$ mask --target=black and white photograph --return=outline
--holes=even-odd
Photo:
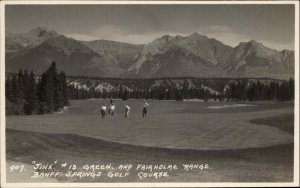
[[[90,187],[100,186],[129,187],[148,186],[152,187],[221,186],[299,186],[299,1],[293,1],[154,1],[91,1],[1,1],[1,187]]]

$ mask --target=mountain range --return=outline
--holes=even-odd
[[[17,72],[21,69],[32,70],[38,74],[44,71],[48,68],[52,61],[56,62],[58,69],[65,71],[68,75],[97,77],[142,78],[183,77],[214,78],[212,77],[267,77],[277,79],[287,79],[294,76],[294,51],[286,50],[279,51],[268,47],[254,40],[239,43],[235,48],[224,44],[216,39],[207,37],[198,33],[194,33],[188,36],[173,36],[165,35],[147,44],[142,45],[138,45],[106,40],[81,41],[58,34],[56,31],[38,27],[28,32],[23,34],[13,34],[6,32],[5,39],[5,48],[6,72]]]

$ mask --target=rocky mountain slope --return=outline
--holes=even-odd
[[[187,76],[196,77],[267,77],[281,79],[287,79],[294,76],[294,52],[287,50],[278,51],[267,47],[257,41],[242,42],[237,46],[233,48],[224,44],[218,40],[195,33],[188,36],[172,36],[166,35],[156,39],[149,43],[144,45],[136,45],[106,40],[84,41],[80,41],[57,34],[54,30],[50,30],[39,27],[26,33],[15,35],[10,33],[6,33],[5,41],[6,51],[6,72],[15,72],[22,68],[31,69],[38,73],[44,71],[49,65],[54,60],[60,68],[70,75],[105,77],[122,77],[143,78],[166,77],[183,77]]]
[[[36,46],[49,39],[55,37],[59,36],[58,35],[55,30],[49,30],[45,28],[39,27],[36,28],[26,33],[22,34],[17,34],[17,35],[6,32],[6,36],[5,37],[6,41],[5,42],[6,52],[16,52],[24,48],[28,48]]]
[[[6,72],[16,72],[20,69],[24,69],[33,70],[37,73],[43,72],[54,60],[57,64],[57,68],[64,71],[70,75],[79,75],[102,76],[106,76],[117,77],[125,71],[117,65],[110,62],[104,57],[95,52],[80,42],[70,38],[60,35],[59,36],[51,38],[36,46],[31,48],[25,48],[21,50],[14,55],[10,57],[6,58]]]
[[[135,45],[131,44],[112,41],[104,40],[96,40],[92,41],[82,41],[83,43],[84,44],[93,50],[97,53],[107,58],[107,60],[119,65],[121,68],[126,69],[128,68],[136,55],[139,52],[143,49],[144,45]]]
[[[252,40],[248,42],[243,42],[233,49],[233,52],[227,60],[219,64],[220,67],[224,69],[228,73],[236,77],[258,77],[262,76],[274,78],[287,78],[294,74],[294,52],[286,50],[280,51],[268,48],[261,43]]]

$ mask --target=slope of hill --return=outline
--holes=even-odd
[[[215,72],[213,69],[216,69],[216,65],[225,60],[227,60],[232,50],[231,46],[227,46],[220,42],[214,39],[208,38],[205,36],[197,34],[199,33],[194,33],[189,36],[185,37],[179,36],[174,37],[167,35],[161,37],[156,39],[152,42],[146,45],[139,55],[135,62],[129,69],[130,71],[135,73],[139,75],[141,71],[139,70],[146,61],[146,63],[150,62],[157,61],[157,62],[153,64],[158,64],[160,60],[156,57],[167,52],[174,51],[175,53],[184,51],[186,53],[177,55],[183,57],[177,59],[182,65],[177,71],[186,72],[185,76],[192,76],[190,75],[199,76],[204,76],[207,74],[214,74]],[[195,70],[191,72],[188,63],[191,55],[198,57],[199,62],[204,61],[210,63],[215,66],[209,66],[212,68],[212,73],[203,74],[203,72],[207,72],[207,69],[198,69],[199,72],[195,74]],[[153,74],[153,68],[150,73],[145,75],[151,74],[158,77],[158,75],[165,76],[170,76],[170,74],[162,75],[158,73],[157,74]],[[159,70],[160,68],[156,66],[156,72],[164,72],[163,70]],[[218,76],[223,76],[227,74],[223,73]],[[188,65],[185,70],[184,65]],[[175,72],[175,76],[179,76]]]
[[[232,52],[232,47],[225,45],[221,42],[213,38],[209,38],[203,35],[201,35],[197,33],[194,33],[187,37],[179,37],[176,42],[176,44],[182,47],[200,57],[207,60],[212,63],[212,64],[217,65],[221,62],[227,60],[229,56]]]
[[[220,77],[225,77],[227,76],[222,70],[215,66],[205,59],[195,55],[192,53],[180,47],[176,47],[172,46],[165,52],[161,54],[156,54],[151,57],[144,62],[136,73],[136,77],[147,77],[145,78],[154,77],[156,78],[161,77],[182,77],[186,76],[205,77],[215,77],[216,74]]]
[[[294,74],[294,52],[285,50],[281,51],[278,51],[264,46],[264,45],[253,40],[247,42],[241,42],[238,46],[234,48],[233,52],[227,60],[219,65],[228,73],[236,77],[257,77],[261,76],[275,78],[287,79]]]
[[[36,46],[49,39],[55,37],[56,37],[59,35],[55,32],[57,31],[51,30],[51,31],[45,28],[39,27],[36,28],[26,33],[22,34],[16,34],[6,33],[6,50],[10,51],[11,52],[15,52],[27,47],[32,47]]]
[[[106,61],[104,57],[98,54],[80,42],[70,38],[60,35],[61,36],[54,37],[45,41],[39,45],[31,48],[26,48],[20,51],[15,55],[6,59],[6,72],[15,72],[21,69],[33,69],[35,72],[40,73],[44,71],[51,63],[52,61],[56,61],[58,69],[63,70],[70,75],[79,75],[102,76],[112,76],[117,77],[124,71],[119,67],[113,63]]]
[[[114,63],[119,65],[120,67],[125,69],[128,68],[133,59],[136,55],[139,52],[143,49],[143,45],[136,45],[125,43],[118,42],[105,40],[97,40],[93,41],[84,42],[86,41],[82,42],[97,53],[104,56],[108,58],[109,61],[114,62]]]

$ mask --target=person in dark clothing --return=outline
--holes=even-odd
[[[142,112],[143,117],[146,117],[147,115],[147,107],[150,105],[145,101],[144,100],[144,104]]]

